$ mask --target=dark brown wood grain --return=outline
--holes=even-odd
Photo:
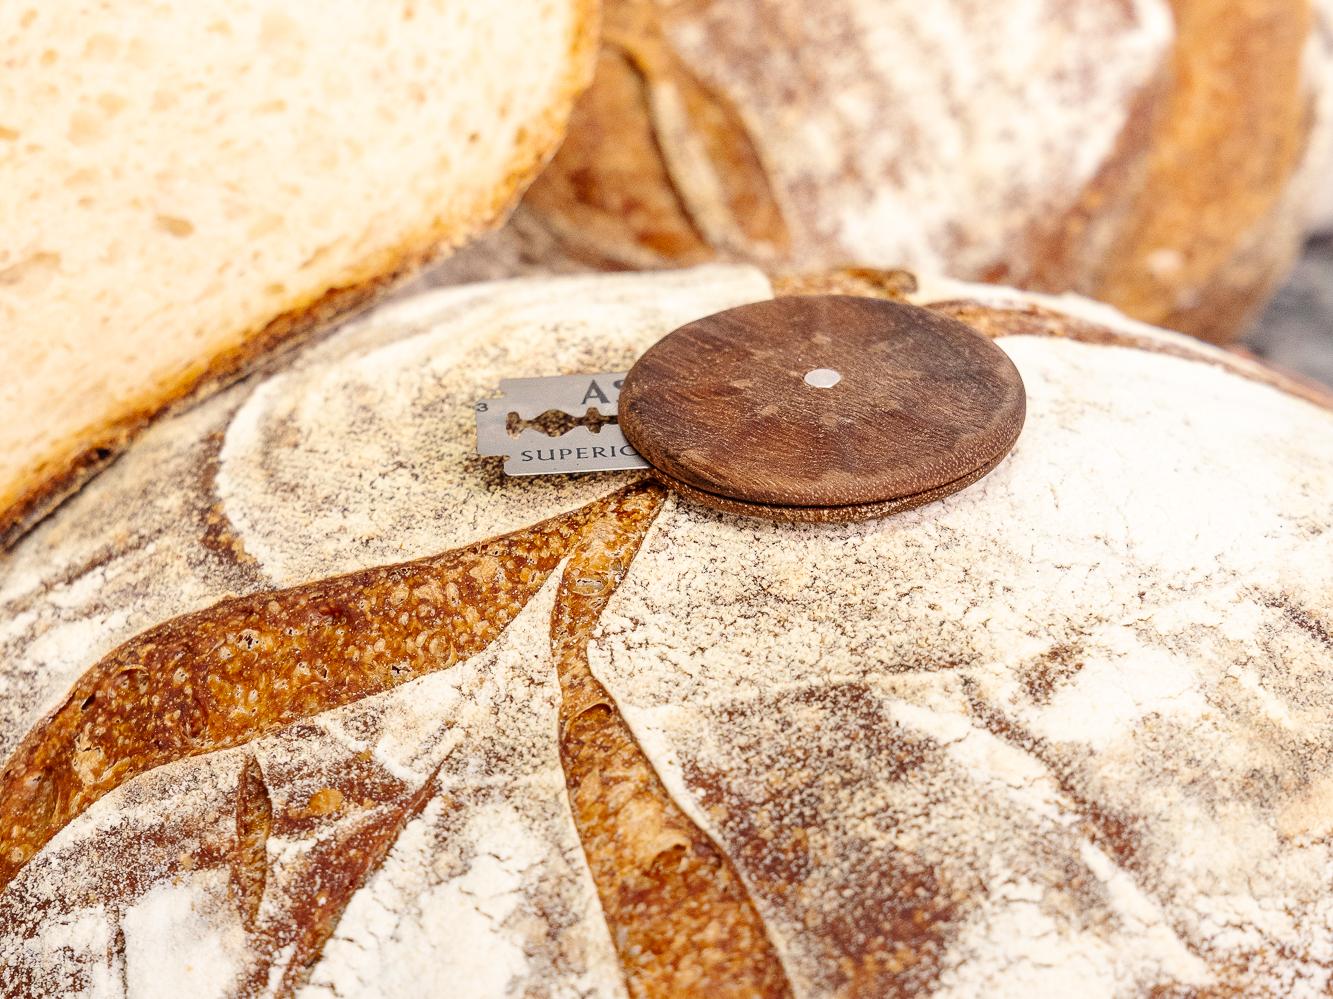
[[[1025,392],[1016,367],[993,342],[961,322],[903,303],[847,296],[783,297],[728,310],[684,326],[650,348],[631,369],[620,395],[620,423],[628,439],[665,480],[689,497],[736,512],[814,520],[861,519],[915,506],[964,488],[996,465],[1017,439],[1025,416]],[[842,379],[829,389],[809,386],[805,374],[820,367],[837,371]]]

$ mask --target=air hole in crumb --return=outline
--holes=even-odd
[[[24,282],[34,286],[38,281],[43,281],[53,275],[59,266],[61,259],[58,254],[47,252],[39,252],[0,270],[0,287],[17,285]]]
[[[195,231],[195,226],[188,220],[178,217],[160,214],[155,219],[157,227],[177,238],[183,238],[192,235]]]
[[[128,106],[128,100],[124,97],[120,95],[112,93],[103,93],[98,97],[97,102],[100,109],[109,117],[113,117]]]
[[[84,58],[90,59],[111,60],[120,52],[120,42],[114,37],[104,33],[99,33],[90,37],[85,44],[83,51]]]
[[[86,697],[80,706],[80,711],[86,711],[90,709],[96,701],[97,697],[96,691]]]
[[[270,11],[264,15],[261,23],[259,40],[261,45],[271,48],[302,44],[304,38],[304,32],[298,22],[289,16],[279,11]]]
[[[67,133],[68,139],[76,145],[86,145],[100,140],[105,135],[105,118],[86,109],[78,109],[71,115]]]

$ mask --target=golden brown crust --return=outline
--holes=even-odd
[[[709,260],[721,253],[747,259],[778,260],[790,247],[790,236],[759,154],[738,112],[725,95],[701,81],[665,39],[659,11],[653,0],[618,0],[607,5],[604,43],[593,83],[571,118],[569,135],[546,172],[534,184],[524,203],[562,252],[583,265],[608,269],[682,266]]]
[[[1295,252],[1301,224],[1286,188],[1301,164],[1312,125],[1303,56],[1312,27],[1309,0],[1172,0],[1178,32],[1164,108],[1153,123],[1144,181],[1102,263],[1077,283],[1064,285],[1106,301],[1147,322],[1221,342],[1235,340],[1282,275]]]
[[[362,571],[282,591],[239,598],[163,623],[119,647],[88,670],[58,707],[33,730],[0,772],[0,890],[61,829],[93,803],[133,777],[170,762],[242,744],[305,717],[389,689],[414,678],[447,667],[485,648],[519,612],[562,558],[588,518],[604,513],[606,501],[504,538],[402,565]],[[250,805],[238,805],[238,825],[254,828]]]
[[[1076,289],[1092,295],[1106,266],[1106,258],[1146,184],[1147,167],[1162,106],[1170,91],[1172,79],[1164,66],[1136,94],[1127,111],[1125,123],[1103,163],[1066,211],[1053,218],[1036,220],[1025,237],[1028,244],[1023,264],[1009,259],[998,261],[980,275],[983,282],[1054,291]]]
[[[868,267],[845,267],[832,270],[779,276],[773,278],[772,284],[775,296],[840,294],[887,298],[891,300],[903,301],[918,288],[917,278],[911,271],[903,269],[882,270]]]
[[[694,228],[662,163],[649,121],[636,111],[647,102],[642,76],[624,51],[608,43],[600,54],[594,83],[571,116],[570,133],[550,168],[535,181],[524,207],[564,254],[586,267],[605,269],[688,264],[708,260],[713,255],[702,235]],[[625,229],[635,232],[634,240],[623,239]]]
[[[281,832],[290,835],[322,816],[343,810],[364,812],[350,829],[339,828],[319,842],[302,863],[313,876],[306,878],[280,919],[248,923],[254,954],[249,975],[236,991],[240,996],[263,996],[272,981],[272,969],[283,952],[291,953],[274,994],[282,998],[293,996],[306,982],[351,899],[380,866],[408,822],[419,814],[436,791],[437,768],[415,793],[408,794],[387,807],[369,807],[352,796],[365,792],[368,776],[353,768],[339,782],[348,789],[346,795],[336,787],[326,787],[311,797],[304,814],[284,816]],[[266,856],[256,858],[267,865]]]
[[[588,668],[587,648],[596,623],[642,541],[666,494],[659,487],[647,486],[628,497],[612,515],[592,525],[573,554],[563,576],[552,621],[552,644],[562,691],[560,746],[573,815],[632,997],[777,997],[790,995],[790,987],[758,913],[730,862],[670,797],[624,721],[614,701]]]
[[[681,764],[686,787],[696,788],[712,837],[674,802],[607,691],[588,669],[588,641],[664,500],[659,487],[642,483],[529,529],[434,557],[225,603],[160,625],[102,659],[26,742],[0,777],[0,865],[16,845],[22,855],[39,837],[6,838],[9,829],[86,806],[74,776],[111,774],[108,786],[133,778],[134,765],[117,771],[123,751],[150,764],[205,752],[289,723],[302,738],[301,718],[405,681],[391,664],[407,662],[412,676],[444,667],[491,640],[546,581],[555,594],[549,639],[561,690],[559,744],[574,821],[633,995],[783,995],[790,987],[752,896],[767,908],[801,889],[801,870],[832,859],[810,851],[807,833],[838,813],[820,809],[802,760],[782,757],[759,782],[737,782],[727,768]],[[377,768],[343,765],[294,805],[271,792],[256,757],[246,757],[232,785],[221,784],[225,869],[256,960],[249,982],[259,992],[271,953],[294,954],[281,975],[279,994],[299,988],[349,903],[383,861],[407,823],[438,790],[434,771],[423,785],[370,789],[396,781]],[[847,994],[925,993],[945,970],[945,953],[980,884],[940,874],[905,840],[894,851],[865,851],[864,875],[874,907],[839,905],[833,919],[806,922],[803,934],[830,941],[826,961]],[[994,335],[1054,336],[1164,353],[1256,377],[1256,366],[1174,338],[1114,330],[1031,304],[998,305],[955,299],[930,306]],[[1089,828],[1088,840],[1134,872],[1141,868],[1127,844],[1125,817],[1086,799],[1066,758],[1053,754],[1002,711],[995,711],[963,679],[964,689],[984,730],[1040,759]],[[862,684],[829,682],[827,692],[793,691],[781,695],[831,704],[829,718],[853,719],[833,732],[868,732],[892,745],[895,766],[874,770],[875,781],[906,783],[918,779],[930,740],[904,736]],[[295,837],[332,812],[358,816],[350,829],[328,835],[301,861],[305,892],[275,916],[265,884],[267,842]],[[1057,644],[1047,662],[1029,663],[1019,680],[1039,700],[1082,666],[1078,652]],[[223,711],[204,711],[187,699],[174,728],[169,724],[176,669],[219,681],[206,689]],[[900,296],[915,283],[902,275],[877,281],[872,271],[804,278],[798,285],[814,294],[851,279]],[[24,785],[34,759],[54,760],[63,787],[52,810]],[[1329,645],[1327,629],[1298,603],[1272,603],[1318,642]],[[171,829],[162,834],[193,863],[213,859]],[[425,612],[442,604],[430,592],[460,588],[444,619]],[[729,704],[726,739],[743,730],[731,721],[751,708]],[[98,724],[121,730],[129,742],[102,739]],[[567,558],[558,589],[548,575]],[[752,708],[770,715],[776,701],[760,700]],[[330,667],[328,680],[313,680],[320,664]],[[85,712],[78,698],[96,695]],[[174,872],[152,869],[159,882]],[[0,887],[13,874],[0,867]],[[102,828],[99,845],[116,834]]]
[[[644,481],[575,512],[513,534],[434,557],[230,601],[165,623],[124,644],[89,670],[57,709],[33,730],[5,767],[0,787],[0,890],[60,830],[96,800],[133,777],[174,761],[235,746],[459,661],[489,646],[566,557],[551,624],[551,643],[562,692],[560,747],[574,817],[632,996],[788,996],[791,988],[753,903],[722,851],[672,801],[605,689],[588,670],[587,647],[596,623],[666,498],[662,488]],[[304,983],[352,897],[380,865],[405,825],[434,794],[434,775],[411,794],[384,794],[382,773],[346,767],[299,812],[276,811],[259,760],[249,754],[240,767],[234,798],[235,837],[226,860],[232,894],[254,953],[241,994],[262,991],[280,954],[289,954],[278,994],[291,994]],[[292,837],[327,813],[359,809],[361,819],[330,834],[303,863],[311,875],[277,920],[263,916],[270,836]]]
[[[25,533],[116,458],[136,435],[158,418],[200,401],[272,360],[328,331],[333,323],[367,307],[472,236],[502,224],[534,178],[554,154],[577,99],[591,79],[597,44],[600,0],[578,0],[569,74],[541,120],[529,128],[527,144],[514,158],[505,177],[486,202],[448,218],[438,218],[402,242],[398,249],[361,263],[344,285],[326,290],[280,314],[262,326],[238,336],[233,347],[207,358],[131,410],[108,421],[93,440],[70,441],[67,453],[52,455],[31,472],[28,484],[0,507],[0,554],[9,549]]]
[[[230,870],[231,886],[247,927],[256,926],[267,879],[267,844],[273,827],[273,810],[271,798],[257,759],[252,754],[247,756],[240,773],[236,791],[236,844]]]

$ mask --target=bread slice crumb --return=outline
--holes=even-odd
[[[0,16],[7,71],[0,89],[0,339],[6,360],[0,386],[0,546],[6,546],[117,453],[147,421],[176,402],[206,394],[252,367],[258,359],[319,329],[501,217],[559,141],[573,100],[592,72],[595,0],[517,0],[501,5],[444,0],[377,3],[160,2],[108,9],[72,0],[11,5]]]

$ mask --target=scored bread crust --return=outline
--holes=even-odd
[[[454,967],[460,947],[493,952],[445,923],[423,939],[399,926],[440,896],[525,942],[512,980],[488,978],[493,993],[540,985],[605,994],[802,994],[974,992],[999,985],[1049,992],[1213,988],[1252,994],[1320,982],[1319,899],[1307,882],[1326,852],[1327,740],[1312,736],[1330,693],[1320,595],[1328,511],[1316,492],[1333,471],[1319,444],[1330,411],[1289,398],[1259,365],[1135,324],[1090,303],[857,270],[770,285],[753,270],[708,269],[664,275],[512,283],[426,295],[342,330],[257,386],[243,385],[151,430],[120,464],[20,546],[0,593],[6,615],[0,830],[46,825],[44,838],[3,839],[0,907],[2,987],[76,978],[89,941],[59,935],[103,918],[122,928],[98,953],[148,960],[149,911],[178,896],[222,928],[247,977],[370,994],[399,965]],[[630,474],[508,483],[471,451],[469,406],[505,376],[613,369],[683,321],[776,292],[879,292],[933,307],[978,326],[1021,357],[1034,420],[1011,461],[972,489],[906,516],[853,527],[779,527],[695,510]],[[562,780],[571,816],[539,829],[587,864],[542,858],[519,888],[456,876],[460,842],[467,871],[525,854],[493,819],[496,807],[560,810]],[[1223,459],[1216,426],[1162,422],[1212,395],[1254,404],[1234,442],[1248,453],[1270,434],[1273,459],[1299,479],[1234,483],[1208,463]],[[1111,670],[1143,704],[1124,705],[1114,682],[1100,713],[1060,701]],[[502,735],[513,727],[552,759],[543,771],[500,767],[523,750]],[[1111,483],[1098,462],[1127,448],[1147,479]],[[1265,493],[1232,498],[1171,491],[1180,476]],[[410,720],[467,735],[449,757],[438,735],[413,748]],[[1147,512],[1199,534],[1178,546],[1140,521]],[[27,785],[28,761],[45,752],[59,789]],[[1138,429],[1154,420],[1169,446],[1159,467]],[[200,544],[208,510],[222,519],[231,544]],[[1059,563],[1031,607],[1031,561]],[[147,698],[182,717],[132,725]],[[215,710],[180,694],[182,682],[210,684]],[[1280,846],[1263,840],[1254,814],[1283,828]],[[1061,547],[1006,552],[1026,543],[1048,531]],[[174,763],[128,778],[166,747]],[[1072,714],[1102,742],[1056,727]],[[275,684],[251,710],[247,684]],[[158,958],[174,969],[189,955],[163,947]],[[39,801],[85,813],[68,824]],[[1127,386],[1120,374],[1172,374]],[[1220,503],[1243,519],[1213,525]],[[1031,979],[1046,966],[1076,979]],[[1178,465],[1191,437],[1205,450]],[[1185,864],[1168,852],[1201,843]]]
[[[436,218],[424,229],[407,235],[397,248],[356,263],[339,286],[292,301],[286,309],[260,325],[238,333],[231,347],[198,360],[196,366],[106,423],[95,435],[73,435],[0,498],[0,554],[9,548],[36,523],[111,462],[155,419],[203,399],[286,351],[329,330],[333,324],[369,306],[476,235],[500,227],[561,143],[574,103],[591,81],[597,49],[601,0],[568,0],[575,11],[566,73],[541,116],[530,124],[527,139],[511,160],[504,176],[482,203],[465,206],[448,218]]]
[[[942,40],[923,30],[936,14],[907,4],[843,0],[824,14],[843,29],[826,38],[811,30],[800,4],[765,2],[759,14],[721,4],[619,0],[608,5],[606,36],[594,85],[576,111],[568,142],[522,203],[513,225],[447,265],[439,280],[478,280],[526,270],[615,269],[694,264],[711,259],[754,261],[772,270],[803,273],[853,260],[913,267],[1041,291],[1073,291],[1108,302],[1139,319],[1221,343],[1237,338],[1282,277],[1301,243],[1333,118],[1333,94],[1318,82],[1333,66],[1328,5],[1284,0],[1164,0],[1118,5],[1084,2],[1052,6],[1046,21],[1066,32],[1058,46],[1090,54],[1078,70],[1101,111],[1087,110],[1085,120],[1056,119],[1040,133],[998,144],[985,130],[993,121],[1058,115],[1065,91],[1019,105],[997,104],[1012,81],[1005,51],[986,50],[984,37],[995,5],[950,3],[956,36]],[[923,80],[874,65],[875,29],[920,42],[903,60],[921,59]],[[896,217],[874,216],[880,235],[850,243],[842,231],[893,191],[904,202]],[[1017,174],[1030,160],[1044,165],[1034,184],[987,203],[985,185],[1006,185],[1000,161]],[[887,106],[882,120],[851,130],[831,107],[872,99]],[[975,121],[954,106],[927,120],[913,106],[930,107],[953,89],[968,111],[989,110]],[[862,152],[896,129],[914,137],[891,155]],[[931,175],[931,143],[950,143],[947,172]],[[842,79],[839,67],[849,61],[868,65],[865,73]],[[937,225],[940,206],[953,206],[952,228]],[[1079,29],[1101,14],[1111,26]],[[969,90],[972,72],[984,82]]]

